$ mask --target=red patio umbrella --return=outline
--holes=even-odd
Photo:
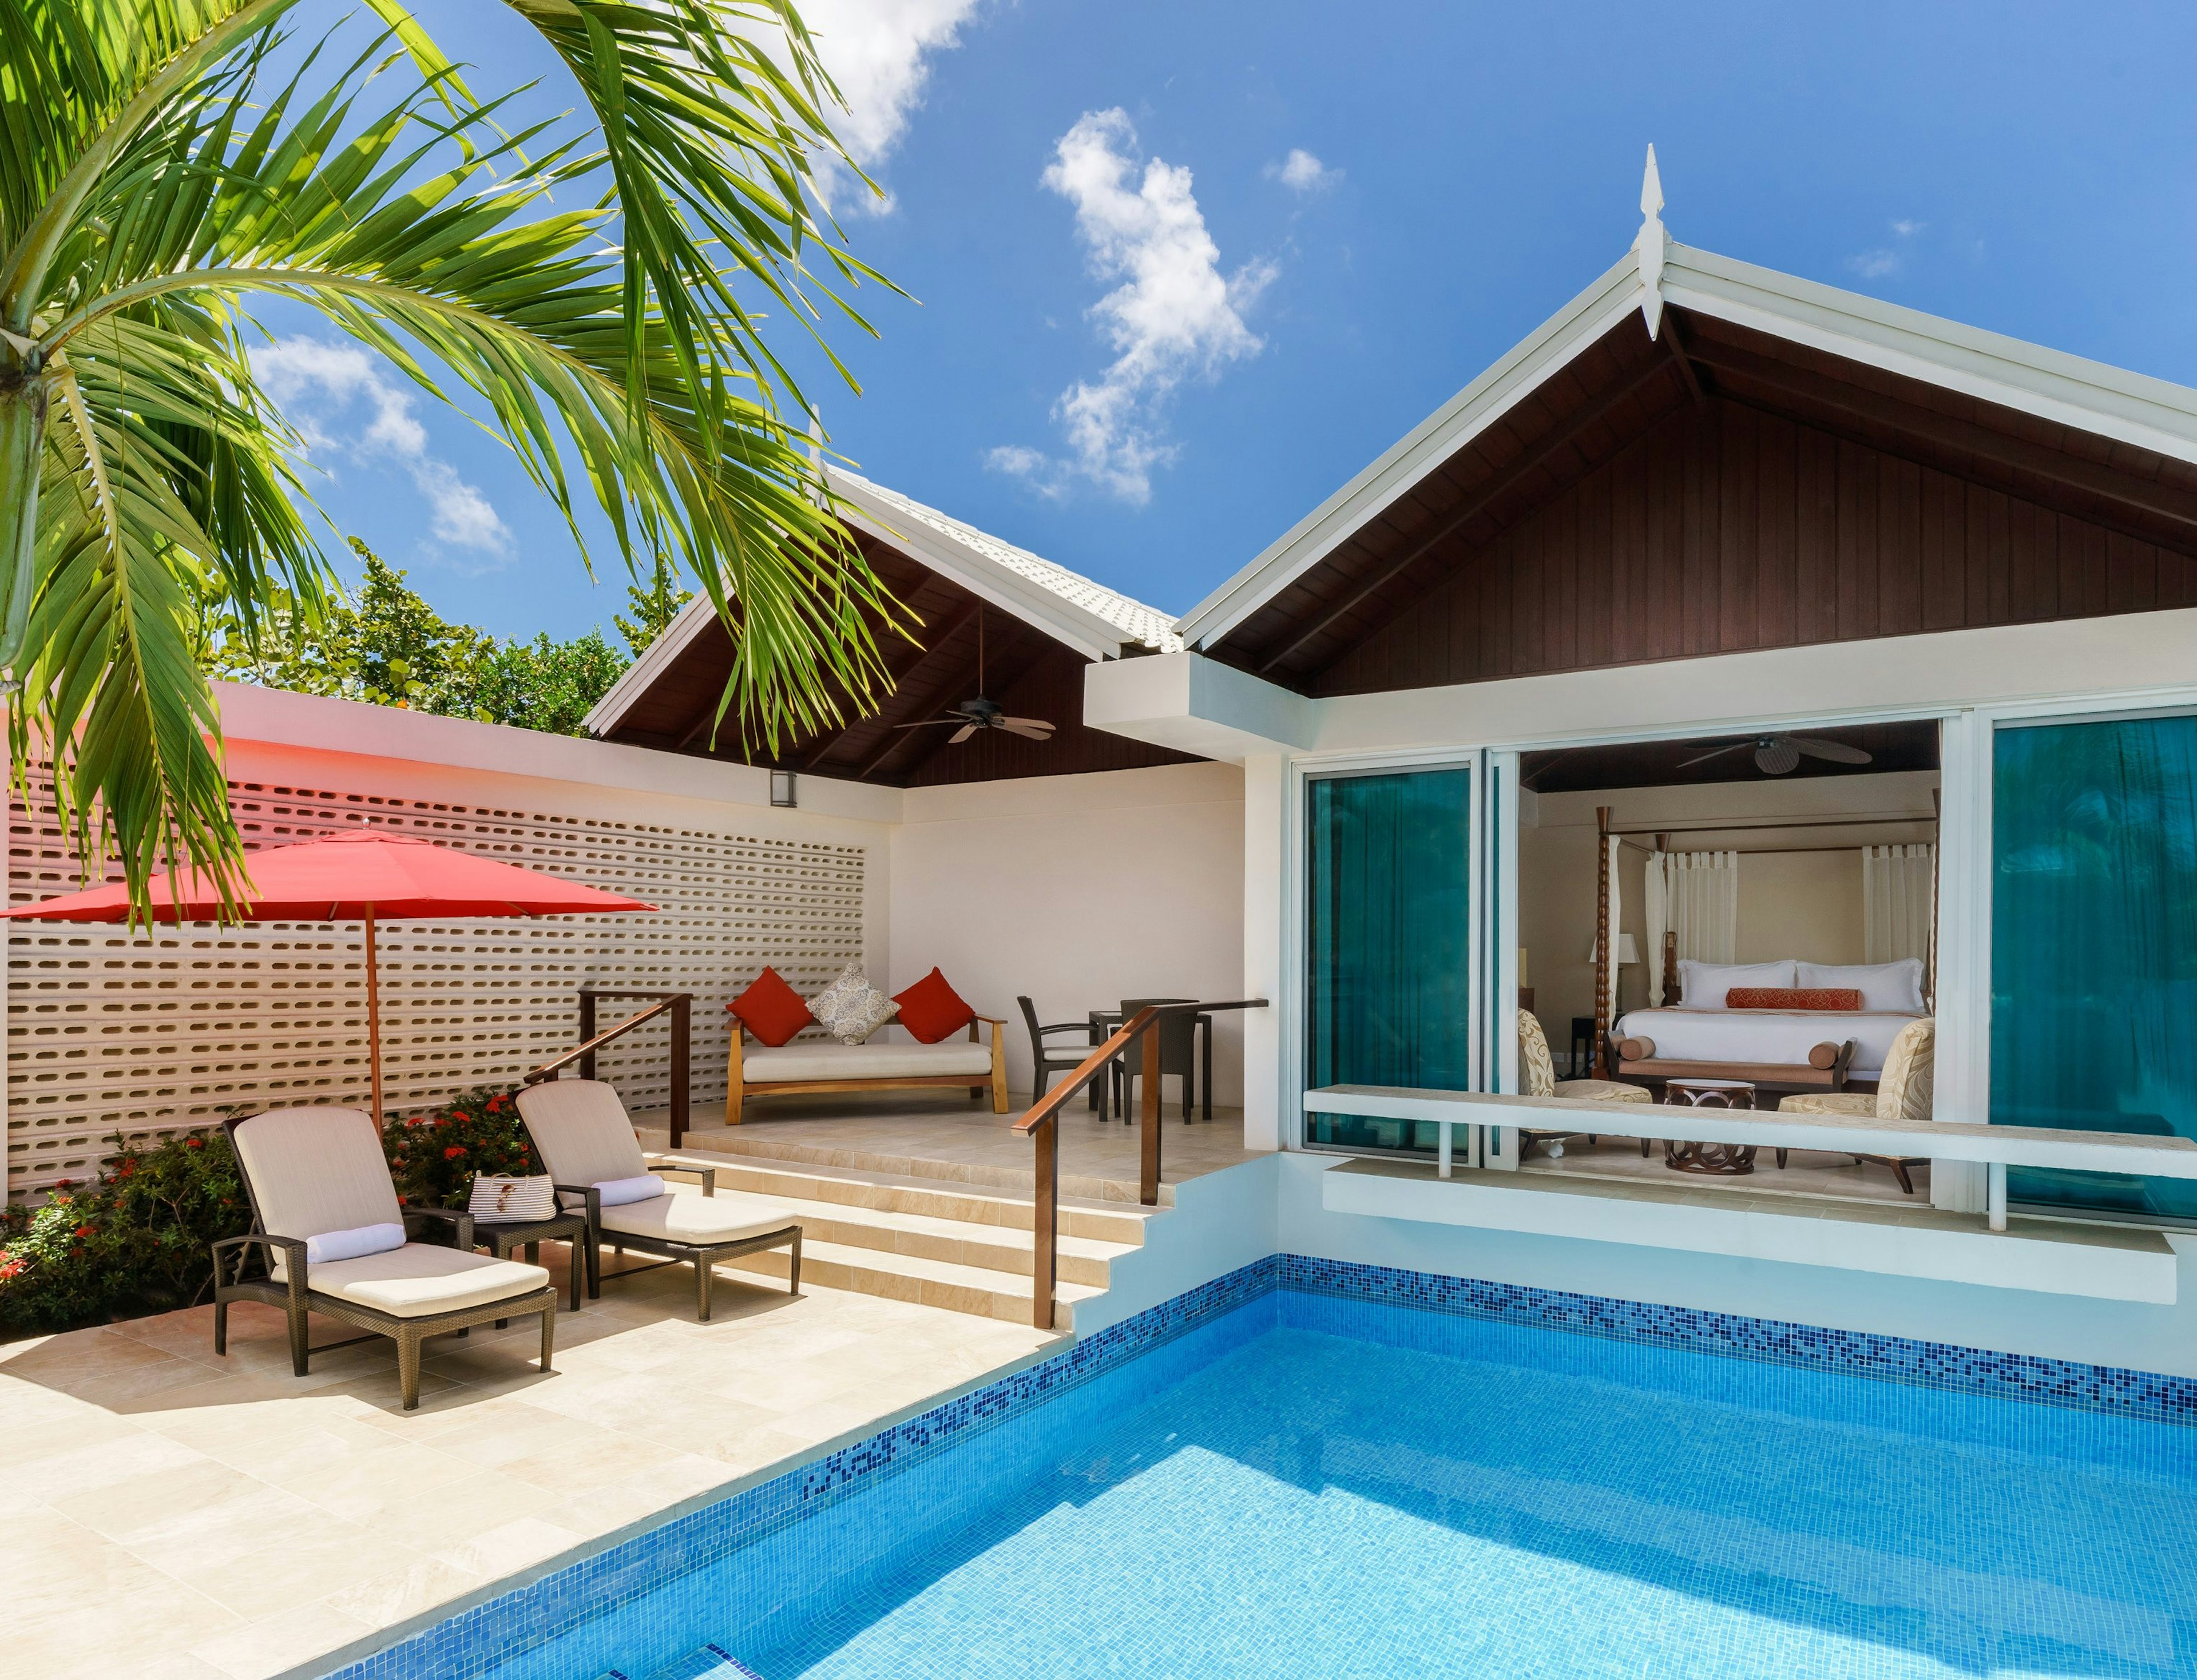
[[[358,830],[272,847],[247,855],[250,895],[229,913],[244,922],[306,921],[363,923],[373,1109],[377,1127],[384,1115],[375,939],[376,919],[431,919],[651,912],[656,906],[528,869],[458,851],[412,835]],[[95,923],[124,923],[130,914],[127,890],[115,883],[0,912],[8,918]],[[225,916],[220,895],[206,877],[184,870],[174,883],[161,876],[150,883],[154,921],[218,921]]]

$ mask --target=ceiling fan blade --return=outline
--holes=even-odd
[[[1841,743],[1817,738],[1801,736],[1790,736],[1784,739],[1800,752],[1821,759],[1848,764],[1865,764],[1873,762],[1873,756],[1869,752]]]
[[[1790,773],[1800,762],[1800,752],[1791,741],[1783,738],[1777,738],[1768,744],[1756,747],[1754,756],[1756,765],[1765,774],[1781,775]]]
[[[1710,761],[1734,751],[1742,750],[1751,743],[1741,742],[1714,750],[1709,752],[1683,762],[1674,768],[1685,768]]]
[[[1007,717],[1002,720],[1003,726],[1029,731],[1036,731],[1050,735],[1057,727],[1049,721],[1029,718]]]
[[[1027,727],[1026,721],[1009,719],[1005,721],[999,726],[1004,731],[1022,738],[1041,743],[1050,741],[1052,733],[1051,727]]]
[[[967,740],[977,732],[979,726],[974,723],[964,723],[962,727],[948,738],[948,744],[959,744]]]
[[[966,721],[956,715],[926,720],[892,726],[894,729],[906,729],[962,723]]]

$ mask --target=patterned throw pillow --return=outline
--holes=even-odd
[[[1853,988],[1734,988],[1726,993],[1726,1007],[1732,1010],[1755,1010],[1852,1012],[1862,1010],[1861,992]]]
[[[897,1013],[900,1006],[868,981],[860,963],[849,963],[832,984],[809,1000],[809,1008],[814,1019],[843,1044],[857,1046]]]

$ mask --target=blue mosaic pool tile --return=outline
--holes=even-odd
[[[1269,1256],[1081,1339],[1055,1356],[889,1428],[865,1440],[620,1543],[333,1671],[328,1680],[469,1680],[572,1627],[820,1510],[872,1480],[932,1457],[960,1441],[1021,1416],[1277,1290],[1281,1256]]]
[[[1278,1254],[1077,1341],[1057,1355],[491,1600],[336,1671],[331,1680],[472,1680],[643,1595],[764,1540],[800,1533],[800,1544],[753,1553],[753,1568],[791,1614],[800,1592],[815,1589],[814,1560],[838,1549],[872,1550],[891,1540],[863,1526],[855,1494],[901,1473],[924,1470],[924,1497],[940,1510],[976,1496],[954,1476],[947,1450],[985,1435],[999,1451],[1044,1451],[1036,1410],[1052,1402],[1048,1427],[1073,1432],[1081,1420],[1058,1413],[1071,1394],[1096,1395],[1114,1372],[1141,1393],[1155,1393],[1213,1355],[1191,1332],[1219,1332],[1232,1314],[1244,1318],[1243,1335],[1303,1318],[1288,1308],[1292,1296],[1383,1312],[1384,1324],[1336,1321],[1337,1333],[1442,1342],[1438,1320],[1462,1318],[1857,1377],[2106,1413],[2132,1421],[2197,1423],[2197,1382],[2189,1379],[1406,1270]],[[722,1652],[693,1652],[693,1680],[731,1680],[745,1672]],[[571,1669],[577,1680],[621,1680],[606,1649],[593,1666]],[[1079,1398],[1071,1408],[1102,1420],[1104,1410]]]
[[[2104,1411],[2152,1422],[2197,1425],[2197,1379],[1694,1309],[1638,1302],[1383,1266],[1286,1254],[1278,1257],[1280,1286],[1286,1290],[1371,1301],[1432,1312],[1487,1318],[1613,1340],[1644,1342],[1751,1360],[1817,1368],[1835,1373],[2055,1405]]]

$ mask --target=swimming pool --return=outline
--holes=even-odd
[[[1162,1324],[1140,1349],[1027,1400],[838,1465],[711,1556],[706,1545],[520,1654],[466,1666],[496,1680],[883,1680],[1291,1676],[1688,1677],[2197,1676],[2197,1430],[2175,1421],[2192,1397],[2179,1382],[1725,1319],[1803,1338],[1777,1363],[1703,1352],[1673,1335],[1585,1335],[1486,1312],[1397,1304],[1397,1292],[1326,1287],[1284,1259],[1279,1277]],[[1905,1370],[1899,1382],[1844,1374],[1858,1349]],[[2008,1398],[2041,1387],[2075,1405]]]

